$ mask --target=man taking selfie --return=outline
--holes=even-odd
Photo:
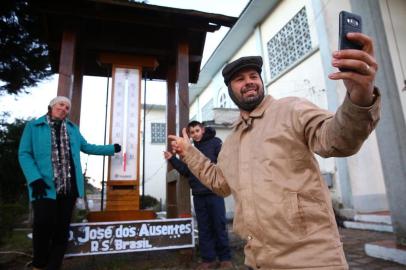
[[[261,77],[262,65],[262,58],[258,56],[242,57],[226,65],[222,73],[231,98],[239,108],[240,116],[223,145],[216,165],[191,146],[185,129],[181,138],[170,134],[172,151],[180,155],[188,167],[199,180],[216,193],[222,196],[233,195],[235,202],[233,230],[247,241],[245,248],[245,264],[252,269],[300,269],[339,270],[348,269],[334,215],[329,191],[322,177],[314,153],[324,157],[345,157],[357,153],[362,144],[377,125],[380,115],[380,96],[374,82],[377,69],[372,40],[366,35],[359,33],[349,33],[346,38],[363,46],[360,50],[343,50],[332,52],[332,66],[345,71],[329,74],[329,80],[343,80],[347,93],[344,101],[335,114],[320,108],[303,98],[289,97],[278,100],[264,93],[264,85]]]

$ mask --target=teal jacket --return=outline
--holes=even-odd
[[[56,192],[55,188],[51,154],[52,150],[51,143],[51,129],[46,120],[46,116],[43,116],[27,123],[24,129],[20,142],[18,155],[21,168],[26,178],[30,201],[34,200],[31,195],[32,193],[30,183],[40,178],[44,180],[49,187],[46,198],[56,199]],[[81,134],[78,127],[69,120],[65,120],[70,143],[71,151],[79,196],[83,198],[84,192],[84,182],[80,159],[80,151],[88,154],[99,155],[114,155],[114,145],[96,145],[87,143]]]

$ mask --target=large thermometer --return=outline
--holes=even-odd
[[[110,180],[138,180],[138,164],[139,142],[140,96],[140,70],[135,68],[129,68],[115,67],[114,70],[112,101],[112,117],[111,121],[112,125],[111,131],[112,143],[120,143],[122,147],[121,153],[117,153],[111,158],[110,167]]]

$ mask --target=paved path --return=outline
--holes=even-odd
[[[193,259],[188,265],[182,260],[180,260],[179,251],[158,251],[156,252],[140,252],[121,254],[114,254],[95,256],[87,256],[71,258],[64,261],[63,270],[86,270],[90,269],[95,270],[131,270],[135,269],[140,270],[164,270],[162,269],[179,270],[193,269],[197,266],[198,257],[196,253],[185,256]],[[344,247],[345,254],[351,270],[373,270],[377,269],[388,270],[406,270],[406,265],[401,265],[397,263],[370,257],[365,254],[364,249],[364,244],[370,242],[382,240],[393,240],[395,236],[391,233],[386,233],[340,228],[340,233]],[[233,252],[233,262],[238,270],[244,270],[243,241],[234,235],[230,233],[230,242]],[[23,266],[27,262],[27,258],[21,256],[14,259],[12,263],[8,263],[7,266],[0,263],[0,269],[6,269],[10,270],[19,269],[28,269]]]
[[[387,233],[359,230],[340,228],[341,241],[342,240],[347,261],[351,270],[406,270],[406,265],[402,265],[397,263],[367,256],[364,250],[364,244],[367,243],[382,240],[394,240],[395,238],[392,233]],[[241,248],[242,242],[236,238],[231,237],[231,242],[234,248],[235,252],[240,253],[244,252]],[[236,264],[241,266],[241,259],[239,259],[239,256],[235,256]],[[242,266],[238,269],[243,269]]]
[[[397,263],[383,260],[377,258],[373,258],[366,255],[364,251],[364,244],[367,243],[382,240],[394,240],[395,238],[392,233],[385,233],[362,230],[346,229],[340,228],[340,233],[344,247],[345,254],[349,265],[351,270],[373,270],[377,269],[390,270],[406,270],[406,265],[402,265]]]

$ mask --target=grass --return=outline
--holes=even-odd
[[[10,236],[3,240],[3,244],[0,248],[0,270],[4,265],[6,269],[21,269],[27,262],[31,261],[32,248],[32,244],[31,239],[28,238],[27,235],[30,231],[26,230],[14,230],[10,235]]]
[[[87,269],[100,270],[125,270],[136,269],[140,270],[155,269],[175,269],[180,266],[183,269],[188,268],[187,264],[180,263],[179,255],[179,251],[157,251],[155,252],[141,252],[113,254],[94,256],[85,256],[66,258],[63,264],[63,269],[70,270],[68,269],[83,270]],[[25,230],[14,230],[11,234],[9,238],[5,239],[4,243],[0,248],[0,269],[23,269],[26,264],[33,259],[29,256],[32,254],[32,242],[26,235],[31,231]]]
[[[198,263],[199,259],[199,250],[197,248],[184,251],[174,250],[168,250],[148,252],[139,252],[99,255],[95,256],[82,256],[67,258],[64,260],[62,269],[67,270],[85,270],[89,269],[96,270],[131,270],[135,269],[140,270],[159,270],[168,269],[172,270],[179,269],[194,269]],[[0,252],[13,251],[18,253],[0,254],[0,269],[6,269],[11,270],[24,269],[27,262],[31,261],[31,257],[27,256],[32,254],[32,242],[26,235],[31,231],[27,229],[23,230],[13,230],[9,237],[5,238],[3,243],[0,247]],[[243,248],[241,240],[232,237],[231,244],[233,260],[237,270],[244,264]]]

